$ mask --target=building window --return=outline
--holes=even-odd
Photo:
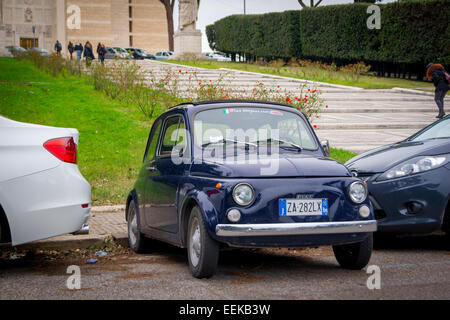
[[[129,36],[129,46],[132,47],[133,47],[133,36]]]
[[[129,32],[132,33],[133,32],[132,29],[133,31],[132,25],[133,25],[131,20],[130,22],[129,20]]]
[[[132,19],[132,6],[129,6],[129,18]]]

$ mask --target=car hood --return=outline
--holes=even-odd
[[[429,139],[431,140],[417,141],[404,141],[380,147],[370,151],[361,154],[349,160],[346,165],[351,171],[355,170],[359,173],[381,173],[400,163],[416,156],[441,154],[450,152],[450,139]]]
[[[242,178],[287,177],[347,177],[351,175],[347,168],[338,162],[328,158],[309,155],[280,154],[270,157],[262,157],[252,160],[246,159],[245,155],[241,156],[229,157],[225,159],[194,161],[190,170],[192,175],[219,177]]]

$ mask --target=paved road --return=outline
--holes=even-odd
[[[85,265],[86,257],[68,255],[64,258],[54,258],[50,255],[39,254],[15,260],[0,260],[0,299],[220,299],[450,299],[450,252],[445,249],[443,236],[434,235],[425,237],[400,239],[383,243],[374,252],[369,265],[379,265],[381,272],[381,290],[370,290],[365,286],[369,275],[364,271],[351,271],[340,269],[329,247],[303,250],[267,249],[254,251],[244,250],[222,251],[217,275],[211,279],[198,280],[191,277],[187,265],[185,251],[164,244],[156,243],[151,253],[139,255],[133,253],[123,252],[102,258],[95,265]],[[82,289],[73,291],[66,288],[67,268],[71,264],[81,265]]]
[[[316,88],[320,90],[328,108],[322,110],[319,118],[312,120],[317,127],[316,132],[320,139],[328,139],[333,147],[342,148],[359,153],[386,144],[403,140],[422,128],[436,120],[437,109],[432,95],[426,93],[420,94],[402,90],[364,90],[359,88],[321,83],[313,83],[304,80],[226,69],[207,69],[190,67],[146,60],[137,62],[143,70],[149,73],[148,80],[155,79],[164,79],[170,72],[173,76],[168,82],[172,83],[175,78],[179,91],[183,92],[194,79],[200,80],[204,83],[218,83],[231,89],[250,93],[257,83],[262,83],[269,89],[294,92],[294,96],[299,94],[299,88],[306,82],[309,87]],[[450,103],[450,97],[446,97],[446,104]],[[220,78],[220,82],[215,82]]]

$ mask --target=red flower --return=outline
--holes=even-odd
[[[291,103],[292,103],[292,102],[289,97],[286,97],[286,102]]]
[[[180,73],[183,71],[179,70],[179,74]]]
[[[317,126],[315,125],[312,127],[317,128]]]
[[[328,105],[326,105],[326,108],[328,108]]]

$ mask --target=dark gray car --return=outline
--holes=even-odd
[[[371,200],[375,210],[375,214],[378,224],[378,231],[396,233],[428,233],[441,229],[450,234],[450,115],[423,129],[406,140],[369,151],[352,158],[346,164],[353,175],[359,177],[367,182]]]

